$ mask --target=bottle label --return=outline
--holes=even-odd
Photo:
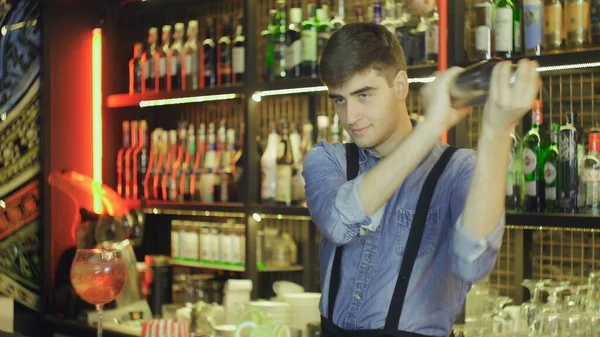
[[[159,58],[158,67],[159,71],[159,77],[163,77],[166,76],[167,68],[167,58],[163,56]]]
[[[522,38],[521,37],[521,25],[520,21],[516,21],[515,20],[513,29],[514,35],[514,51],[518,53],[521,51]]]
[[[544,165],[544,179],[546,184],[549,185],[554,184],[555,181],[557,176],[557,172],[556,168],[554,164],[550,162],[546,162]]]
[[[435,24],[430,26],[427,32],[426,39],[426,53],[427,55],[434,54],[438,54],[438,43],[439,37],[438,26],[439,25]]]
[[[502,8],[498,8],[496,14],[494,22],[495,31],[496,39],[496,50],[503,52],[511,52],[513,49],[513,12],[512,8],[506,7]]]
[[[291,69],[298,65],[300,65],[302,61],[302,40],[295,40],[291,45],[287,46],[286,51],[285,58],[286,68]]]
[[[537,3],[530,4],[524,5],[524,12],[525,40],[525,48],[529,50],[533,49],[541,45],[542,41],[542,8],[541,1]]]
[[[292,166],[288,164],[278,164],[276,170],[276,191],[275,200],[279,202],[291,202],[292,182]]]
[[[556,187],[549,187],[545,188],[545,199],[548,200],[554,201],[557,200],[556,191]]]
[[[475,38],[476,40],[475,44],[476,48],[477,51],[486,52],[490,50],[491,48],[491,29],[487,26],[480,26],[476,28],[476,34]]]
[[[579,1],[575,2],[568,2],[565,7],[566,19],[566,28],[567,32],[575,33],[580,31],[589,29],[589,20],[588,20],[590,12],[590,3],[586,1]]]
[[[537,196],[537,186],[536,181],[526,181],[524,184],[524,192],[526,196]]]
[[[584,169],[581,175],[581,181],[587,183],[591,183],[596,184],[600,182],[600,170],[592,168],[588,168]]]
[[[230,45],[228,45],[224,43],[223,42],[220,46],[219,50],[220,56],[220,71],[222,75],[230,75],[232,71],[231,64],[231,56],[232,58]]]
[[[563,16],[562,7],[560,3],[553,4],[544,6],[544,28],[545,34],[555,34],[560,37],[562,26]]]
[[[233,63],[232,65],[233,69],[233,73],[240,74],[245,72],[245,47],[234,47],[232,51],[232,59]]]
[[[537,164],[537,158],[535,152],[531,149],[526,147],[523,151],[523,159],[524,173],[527,174],[531,174],[535,171]]]
[[[192,64],[192,55],[188,54],[189,55],[185,55],[184,59],[185,63],[185,73],[187,74],[191,74],[193,73]]]
[[[317,35],[316,31],[308,30],[303,30],[301,34],[302,54],[302,61],[306,61],[315,62],[317,61]]]

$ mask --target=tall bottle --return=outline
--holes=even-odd
[[[269,203],[275,201],[276,189],[276,172],[278,152],[279,136],[273,122],[271,125],[271,130],[269,134],[266,147],[260,161],[261,167],[261,199],[263,203]]]
[[[331,35],[333,28],[331,25],[329,18],[329,13],[322,9],[316,9],[317,23],[317,56],[321,55]]]
[[[138,42],[134,44],[133,55],[129,62],[129,92],[130,94],[142,92],[142,78],[143,74],[142,61],[142,44]]]
[[[173,37],[174,40],[169,51],[168,58],[168,69],[169,73],[168,82],[168,89],[169,91],[182,89],[182,59],[181,54],[183,50],[184,23],[176,23],[174,32]]]
[[[181,174],[179,182],[179,199],[181,200],[188,201],[192,200],[193,191],[192,186],[191,179],[193,172],[194,168],[194,164],[196,156],[196,146],[197,146],[195,134],[195,126],[190,123],[188,127],[187,134],[187,146],[181,168]]]
[[[215,38],[215,19],[211,17],[212,18],[207,18],[207,26],[206,37],[203,42],[204,54],[204,59],[203,63],[204,69],[204,87],[211,87],[217,85],[217,52]]]
[[[184,61],[182,69],[183,87],[184,90],[196,90],[200,88],[199,67],[200,63],[198,33],[199,31],[198,21],[194,20],[190,20],[188,24],[187,36],[187,40],[183,48],[182,57]]]
[[[493,13],[493,5],[492,0],[480,0],[474,5],[475,27],[475,51],[473,55],[475,59],[491,59],[494,53],[494,43],[495,37],[493,31],[493,23],[492,19]]]
[[[136,120],[130,122],[131,140],[131,145],[125,153],[125,172],[124,191],[125,199],[133,199],[133,186],[134,170],[138,169],[134,165],[134,152],[138,146],[138,142],[139,130],[138,128],[139,122]]]
[[[203,170],[205,161],[206,145],[206,128],[204,123],[200,123],[200,124],[197,130],[196,137],[197,142],[196,147],[195,158],[192,171],[190,178],[190,191],[192,195],[192,200],[201,200],[202,191],[201,187]]]
[[[524,38],[526,55],[533,55],[537,56],[541,55],[542,49],[543,27],[543,0],[524,0],[523,5],[524,36]]]
[[[144,77],[144,83],[143,92],[154,92],[156,88],[156,57],[158,46],[157,47],[158,39],[158,29],[155,27],[151,27],[148,32],[147,48],[146,49],[142,56],[143,69]]]
[[[533,105],[532,110],[532,125],[531,129],[524,138],[523,147],[524,185],[525,192],[524,207],[525,211],[534,212],[542,212],[544,209],[545,195],[544,197],[543,169],[544,165],[543,160],[544,140],[542,134],[541,127],[543,123],[542,104],[542,100],[536,100]]]
[[[231,20],[229,16],[223,16],[222,27],[222,34],[218,41],[218,84],[223,85],[230,85],[232,81],[232,25]]]
[[[291,143],[289,137],[289,128],[287,120],[282,120],[282,137],[278,145],[277,151],[276,172],[276,188],[275,201],[279,204],[290,206],[292,203],[292,178],[294,174],[294,157]]]
[[[162,27],[162,38],[161,45],[157,49],[155,59],[156,66],[157,80],[155,85],[158,91],[167,91],[167,57],[168,47],[170,43],[171,26],[166,25]]]
[[[506,210],[519,211],[523,209],[523,186],[524,182],[523,161],[523,148],[522,139],[516,131],[515,129],[511,134],[512,142],[511,151],[509,160],[508,174],[506,188]]]
[[[426,62],[437,63],[438,59],[439,41],[439,15],[438,10],[436,5],[434,10],[431,14],[431,16],[428,20],[429,22],[425,40],[425,52]]]
[[[587,46],[589,43],[589,35],[590,31],[589,27],[590,23],[590,0],[565,0],[565,10],[567,39],[566,44],[568,48],[579,48]]]
[[[119,150],[117,156],[117,192],[120,197],[125,197],[125,165],[125,153],[130,147],[130,125],[129,121],[123,121],[122,126],[122,146]]]
[[[574,113],[571,111],[566,114],[567,118],[565,124],[560,127],[559,136],[559,184],[558,182],[559,203],[561,211],[567,213],[575,213],[577,209],[577,200],[579,188],[578,184],[579,180],[578,170],[578,158],[577,149],[579,139],[577,129],[575,128]]]
[[[302,53],[302,68],[303,76],[312,77],[317,77],[318,73],[317,64],[317,60],[318,56],[317,51],[317,25],[315,20],[316,14],[316,5],[315,0],[309,0],[307,7],[307,18],[301,23],[302,31],[301,35]]]
[[[581,175],[581,181],[585,188],[585,211],[595,215],[600,214],[600,133],[596,132],[591,132],[589,135],[589,144],[588,142],[589,149],[584,161],[583,168]]]
[[[562,0],[544,0],[544,8],[543,17],[544,23],[543,27],[544,41],[544,49],[547,51],[551,51],[560,50],[563,45],[562,32],[564,23],[563,22],[563,7]]]
[[[215,177],[217,166],[217,151],[215,129],[215,125],[211,122],[208,127],[208,134],[207,138],[208,142],[204,163],[204,167],[200,185],[202,202],[214,202]]]
[[[550,143],[544,155],[544,173],[545,195],[545,212],[556,212],[559,208],[559,200],[557,200],[557,190],[559,170],[558,172],[559,164],[559,149],[558,149],[560,125],[555,123],[551,124],[551,136]]]
[[[136,161],[135,166],[136,168],[134,172],[134,180],[133,199],[144,199],[145,181],[146,174],[149,167],[149,162],[150,156],[149,149],[148,128],[146,120],[141,120],[139,123],[139,143],[138,150],[133,154]]]
[[[333,31],[336,31],[342,27],[346,24],[344,20],[345,18],[344,1],[342,0],[338,0],[338,4],[337,6],[338,12],[336,16],[331,20],[331,24],[333,28]]]
[[[287,77],[298,77],[302,76],[302,49],[301,32],[302,12],[302,8],[290,8],[289,13],[290,23],[285,33],[286,49],[285,60]]]
[[[495,15],[494,24],[496,55],[503,58],[509,59],[520,53],[521,45],[520,10],[516,0],[497,0],[495,4]]]
[[[286,38],[285,33],[287,29],[286,0],[278,0],[278,8],[272,32],[273,50],[273,64],[274,70],[273,70],[275,78],[284,78],[287,76],[286,71],[285,54],[286,56]]]
[[[232,56],[233,82],[236,83],[240,83],[244,81],[245,63],[245,39],[243,21],[243,16],[239,15],[237,19],[236,35],[233,41]]]

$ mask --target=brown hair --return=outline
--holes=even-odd
[[[319,63],[319,72],[321,81],[327,86],[335,88],[342,85],[354,75],[368,70],[372,68],[380,72],[391,86],[394,78],[399,71],[406,70],[406,60],[404,52],[395,36],[384,27],[373,23],[352,23],[344,26],[334,33],[327,43],[321,55]]]

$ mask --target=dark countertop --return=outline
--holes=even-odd
[[[52,332],[54,332],[69,336],[78,337],[97,337],[97,331],[95,327],[89,325],[79,321],[66,319],[62,319],[58,317],[50,315],[44,315],[44,322],[47,328]],[[103,332],[103,337],[131,337],[131,335],[124,334],[104,329]],[[20,336],[18,335],[9,335],[8,336]]]

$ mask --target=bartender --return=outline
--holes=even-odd
[[[452,109],[450,93],[454,79],[463,69],[455,67],[436,74],[436,79],[421,90],[425,120],[413,127],[405,104],[409,89],[405,55],[395,36],[382,26],[370,23],[351,23],[333,33],[322,53],[319,65],[320,76],[343,126],[352,137],[353,144],[318,143],[306,156],[303,170],[308,208],[322,235],[320,254],[322,297],[320,308],[323,333],[326,337],[433,336],[448,336],[473,282],[484,279],[492,270],[502,241],[504,226],[504,201],[512,131],[516,124],[529,110],[539,91],[540,82],[536,62],[525,60],[519,62],[514,83],[510,79],[514,71],[510,62],[502,62],[493,68],[489,96],[484,106],[478,152],[451,147],[439,141],[443,133],[463,119],[469,111]]]

